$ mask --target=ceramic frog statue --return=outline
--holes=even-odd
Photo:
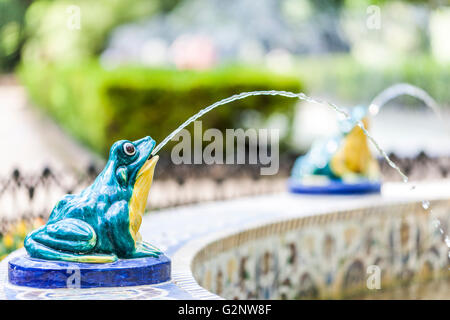
[[[24,244],[27,251],[31,257],[50,260],[61,260],[74,262],[95,263],[104,263],[113,262],[119,258],[158,257],[161,253],[158,249],[142,241],[139,231],[158,156],[151,156],[151,152],[155,146],[155,142],[150,136],[133,142],[123,140],[115,143],[111,148],[108,162],[103,170],[91,185],[78,194],[64,196],[56,205],[52,211],[47,224],[28,234]]]
[[[295,163],[292,172],[292,178],[306,182],[311,182],[327,180],[338,180],[350,182],[361,180],[369,180],[373,181],[379,179],[379,169],[377,160],[373,157],[369,148],[368,140],[363,131],[357,124],[357,121],[362,121],[367,130],[369,124],[366,114],[366,109],[362,107],[356,107],[352,110],[350,119],[345,120],[340,122],[340,134],[334,137],[314,143],[309,152],[304,156],[298,158]]]

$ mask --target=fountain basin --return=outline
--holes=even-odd
[[[427,283],[434,280],[440,281],[442,286],[450,287],[450,273],[448,269],[448,248],[423,209],[421,201],[415,202],[384,205],[375,205],[363,208],[333,211],[328,213],[288,219],[262,225],[223,237],[208,244],[197,251],[193,258],[192,269],[194,277],[202,287],[227,299],[337,299],[367,296],[401,286]],[[450,200],[441,200],[432,203],[434,214],[446,226],[450,221],[449,211]]]
[[[352,196],[313,195],[285,193],[213,202],[168,209],[144,216],[141,232],[143,239],[152,243],[165,252],[172,262],[172,280],[165,283],[132,287],[69,289],[40,289],[13,285],[7,282],[8,262],[26,252],[22,248],[0,262],[0,299],[205,299],[244,298],[255,295],[262,298],[334,298],[357,297],[367,293],[371,295],[390,288],[400,288],[407,284],[418,286],[437,280],[444,289],[444,298],[449,298],[448,251],[442,235],[435,227],[433,217],[437,217],[446,233],[450,224],[450,180],[441,180],[436,182],[420,183],[411,191],[411,185],[402,183],[384,183],[380,194],[371,194]],[[371,264],[381,267],[381,290],[370,290],[366,286]],[[420,206],[423,199],[431,200],[432,215]],[[296,263],[289,263],[291,250],[296,252]],[[286,278],[290,280],[291,286],[284,284]],[[291,248],[290,243],[295,243],[295,250]]]

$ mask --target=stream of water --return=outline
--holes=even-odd
[[[331,108],[346,119],[350,119],[350,114],[345,110],[330,102],[312,98],[303,93],[295,93],[287,91],[268,90],[266,91],[259,91],[245,92],[231,96],[222,100],[218,101],[211,105],[201,110],[189,118],[176,129],[169,134],[163,141],[156,146],[152,153],[153,156],[182,130],[191,123],[195,121],[210,111],[222,105],[253,96],[260,96],[265,95],[295,98],[312,103],[321,105],[325,105]],[[419,88],[406,84],[399,84],[388,88],[378,95],[371,103],[369,111],[372,115],[376,114],[384,104],[398,96],[403,95],[411,95],[420,99],[439,114],[439,110],[435,101],[424,91]],[[408,178],[397,165],[389,157],[385,151],[381,148],[377,142],[371,135],[365,127],[362,121],[357,121],[356,124],[362,129],[364,133],[387,162],[402,178],[404,183],[408,183]],[[445,238],[446,245],[450,248],[450,238],[445,233],[438,219],[434,219],[434,224],[439,231]],[[429,201],[423,199],[422,204],[423,209],[431,214],[432,210]],[[415,185],[412,185],[411,190],[415,189]]]
[[[428,107],[432,109],[438,118],[442,121],[440,110],[437,103],[427,92],[420,88],[407,83],[398,83],[387,88],[380,93],[374,98],[369,106],[369,112],[372,116],[376,116],[383,106],[390,101],[402,95],[407,95],[419,99]],[[432,215],[433,211],[428,200],[422,200],[422,208],[429,213],[433,220],[433,224],[444,238],[446,244],[450,249],[450,238],[445,232],[441,225],[440,221]],[[414,190],[417,186],[412,185],[410,190]],[[449,256],[450,258],[450,251]]]
[[[170,134],[160,143],[156,146],[152,153],[154,155],[182,130],[191,123],[210,111],[220,106],[252,96],[268,95],[277,96],[282,96],[292,98],[297,98],[304,101],[321,105],[323,104],[330,107],[347,119],[351,119],[349,113],[345,110],[332,103],[312,98],[303,93],[296,93],[285,91],[267,90],[269,91],[259,91],[245,92],[238,94],[232,96],[219,101],[203,109],[188,119]],[[408,182],[408,178],[394,162],[389,157],[383,149],[378,144],[366,129],[361,121],[357,121],[357,125],[362,129],[364,133],[373,144],[377,150],[386,160],[390,166],[398,172],[405,183]]]
[[[438,117],[441,119],[440,110],[436,102],[427,92],[420,88],[410,84],[406,83],[399,83],[391,86],[387,88],[377,95],[372,101],[369,106],[369,111],[372,116],[375,116],[385,104],[394,99],[400,96],[405,95],[409,96],[414,97],[422,101],[427,107],[431,108]]]

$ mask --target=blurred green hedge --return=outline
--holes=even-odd
[[[33,102],[42,108],[64,128],[81,141],[102,155],[107,155],[110,145],[118,139],[137,139],[150,134],[158,143],[189,117],[201,109],[219,100],[244,91],[276,89],[300,92],[302,87],[297,77],[275,74],[262,70],[232,66],[206,71],[179,71],[171,69],[160,70],[137,67],[122,67],[112,70],[106,70],[97,63],[90,61],[76,65],[48,64],[27,64],[20,67],[18,73]],[[204,130],[208,128],[234,128],[241,124],[242,110],[255,110],[265,119],[273,113],[281,112],[292,120],[294,100],[281,97],[261,96],[251,97],[217,109],[202,118]]]
[[[20,58],[20,50],[25,40],[24,23],[24,18],[25,12],[31,1],[21,0],[0,0],[0,73],[5,72],[11,72]]]

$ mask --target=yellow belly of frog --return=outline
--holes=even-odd
[[[377,161],[373,157],[370,150],[367,139],[363,131],[359,126],[355,126],[351,131],[344,139],[339,149],[333,156],[330,162],[331,168],[336,175],[343,178],[356,175],[360,175],[368,177],[369,179],[373,178],[377,178],[379,169]],[[367,127],[367,121],[363,120],[365,127]]]

